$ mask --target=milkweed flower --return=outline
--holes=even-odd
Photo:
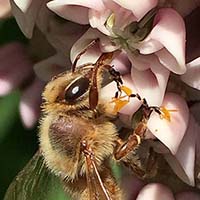
[[[28,128],[32,127],[32,125],[37,121],[40,112],[39,105],[41,101],[40,93],[41,93],[44,84],[38,79],[34,75],[33,69],[33,65],[27,53],[26,54],[26,49],[24,45],[18,42],[14,42],[9,44],[5,45],[0,48],[0,95],[2,96],[6,95],[15,89],[20,88],[21,94],[22,92],[20,103],[20,113],[22,120],[23,124]],[[7,59],[11,57],[13,59]]]
[[[69,19],[75,22],[85,24],[90,24],[93,29],[86,33],[88,35],[82,37],[77,43],[81,43],[85,44],[84,40],[91,39],[92,31],[98,30],[103,34],[97,36],[100,37],[102,51],[111,51],[115,49],[123,49],[127,54],[128,59],[131,61],[132,67],[131,71],[135,85],[141,95],[145,97],[150,105],[160,105],[163,99],[170,71],[174,72],[178,74],[182,74],[186,72],[185,59],[185,27],[181,16],[174,10],[170,8],[163,8],[158,10],[158,12],[152,10],[159,2],[155,0],[149,1],[146,0],[137,2],[111,1],[112,0],[94,2],[90,1],[69,1],[55,0],[50,2],[46,5],[52,10],[64,18]],[[143,81],[144,75],[149,80],[154,81],[153,87],[149,88],[152,84]],[[152,89],[155,94],[153,99],[147,91],[146,88]],[[78,16],[75,14],[77,9],[81,10],[83,15]],[[76,51],[80,51],[80,49],[76,49]],[[68,12],[69,8],[72,11]],[[94,33],[93,36],[98,35]]]
[[[61,54],[57,54],[49,57],[39,62],[34,63],[34,61],[31,57],[28,50],[28,46],[18,42],[13,42],[0,47],[0,97],[8,94],[14,90],[19,89],[21,93],[19,107],[19,111],[22,121],[23,125],[28,128],[33,127],[38,120],[40,113],[40,105],[42,101],[41,94],[43,90],[46,81],[56,74],[64,70],[67,66],[68,62],[65,56]],[[39,67],[44,66],[40,72],[40,76],[37,77],[35,73],[33,68],[41,68]],[[47,68],[49,68],[43,74],[42,79],[37,78],[41,77],[42,71]],[[13,59],[7,59],[11,57]]]
[[[11,8],[9,0],[0,0],[0,19],[6,18],[7,17],[11,15]]]

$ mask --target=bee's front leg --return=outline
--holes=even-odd
[[[132,134],[128,137],[127,141],[123,142],[119,140],[121,139],[117,140],[117,141],[116,150],[115,148],[114,156],[116,160],[120,160],[124,157],[126,156],[132,151],[140,145],[141,141],[144,137],[144,133],[146,132],[147,126],[146,128],[146,123],[142,121],[143,122],[139,122],[137,126],[134,130]]]

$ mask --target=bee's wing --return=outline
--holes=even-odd
[[[86,174],[87,178],[87,182],[89,193],[90,200],[103,200],[101,199],[107,200],[111,200],[111,198],[109,196],[108,191],[103,182],[97,169],[95,159],[90,157],[86,157],[87,168],[87,172]]]
[[[56,177],[48,171],[48,170],[45,166],[43,159],[43,157],[39,151],[37,151],[33,157],[19,174],[18,174],[10,185],[5,195],[4,200],[46,200],[49,192],[52,188],[53,184],[55,184]]]

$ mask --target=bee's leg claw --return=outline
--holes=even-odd
[[[121,142],[117,144],[116,149],[114,153],[114,156],[116,160],[120,160],[121,159],[127,155],[135,148],[140,144],[143,137],[142,135],[137,134],[137,132],[136,132],[139,127],[142,128],[144,127],[140,127],[140,123],[139,125],[133,133],[129,136],[127,141],[123,143]]]

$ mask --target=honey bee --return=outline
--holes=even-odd
[[[72,71],[68,71],[60,74],[53,78],[46,86],[43,93],[43,97],[44,101],[42,105],[43,116],[40,122],[39,134],[40,148],[33,158],[14,180],[6,193],[5,200],[28,200],[46,199],[46,193],[41,191],[49,186],[51,178],[55,176],[61,180],[64,190],[70,195],[72,199],[93,200],[121,200],[125,198],[123,193],[113,175],[109,161],[113,159],[117,161],[121,161],[139,175],[144,177],[146,172],[150,171],[148,167],[141,167],[141,163],[138,164],[138,158],[134,151],[144,137],[145,132],[147,128],[146,123],[152,111],[156,111],[161,115],[161,108],[149,107],[144,99],[141,99],[139,95],[132,94],[129,88],[124,86],[119,73],[112,68],[109,64],[113,60],[114,53],[103,53],[95,63],[87,63],[82,66],[76,67],[77,62],[80,57],[86,50],[83,50],[77,57],[72,66]],[[125,97],[132,98],[136,98],[143,102],[140,112],[142,112],[141,118],[132,132],[128,135],[128,139],[124,140],[120,138],[118,130],[114,122],[117,116],[116,112],[130,100],[124,100]],[[104,73],[109,72],[112,81],[116,81],[117,91],[114,98],[109,103],[98,97],[101,90]],[[115,104],[114,112],[110,105],[111,103]],[[125,96],[121,95],[125,92]]]

